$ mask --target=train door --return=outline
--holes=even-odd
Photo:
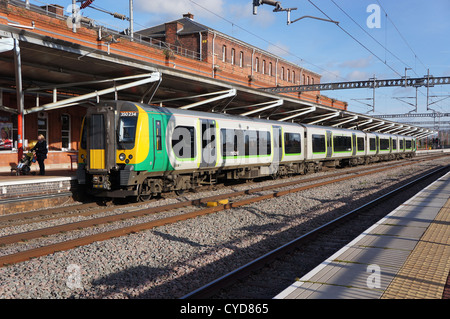
[[[326,136],[327,152],[326,157],[331,159],[333,151],[332,138],[332,131],[326,131]]]
[[[105,158],[106,139],[105,132],[105,121],[104,114],[92,114],[89,121],[90,125],[89,130],[90,135],[89,144],[89,169],[94,170],[104,170],[106,167]]]
[[[273,126],[273,130],[274,138],[273,136],[274,144],[274,158],[273,156],[274,161],[278,161],[278,164],[281,160],[283,155],[282,144],[282,134],[281,127],[279,126]]]
[[[376,154],[379,154],[380,148],[379,136],[376,136]]]
[[[357,152],[357,138],[355,133],[353,133],[352,136],[352,150],[353,148],[352,155],[355,156],[356,156]]]
[[[201,119],[201,139],[202,137],[201,162],[200,167],[202,168],[211,167],[215,167],[217,161],[216,138],[216,124],[215,120]]]
[[[166,134],[164,134],[166,128],[164,119],[162,114],[154,114],[152,117],[152,126],[151,130],[153,137],[152,150],[153,148],[153,158],[152,163],[153,161],[152,170],[155,171],[165,171],[167,168],[167,158],[165,148],[165,138]]]
[[[390,153],[392,153],[393,149],[393,144],[392,137],[390,137],[389,140],[389,145]]]

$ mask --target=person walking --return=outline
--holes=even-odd
[[[40,171],[39,175],[45,175],[45,166],[44,161],[47,157],[48,150],[47,147],[47,143],[44,136],[41,133],[38,137],[38,141],[34,147],[30,150],[36,154],[36,158],[39,164]]]

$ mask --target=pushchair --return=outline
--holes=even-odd
[[[34,157],[34,153],[30,152],[22,155],[22,160],[20,160],[16,167],[11,169],[11,175],[26,175],[30,174],[31,168],[32,163],[36,161]]]

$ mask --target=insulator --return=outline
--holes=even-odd
[[[85,1],[81,6],[81,9],[84,9],[90,5],[91,5],[94,0],[89,0]]]

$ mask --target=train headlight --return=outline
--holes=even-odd
[[[126,155],[123,153],[122,152],[119,156],[120,161],[124,161],[126,159]]]
[[[84,159],[85,157],[83,153],[81,156],[81,159]]]

